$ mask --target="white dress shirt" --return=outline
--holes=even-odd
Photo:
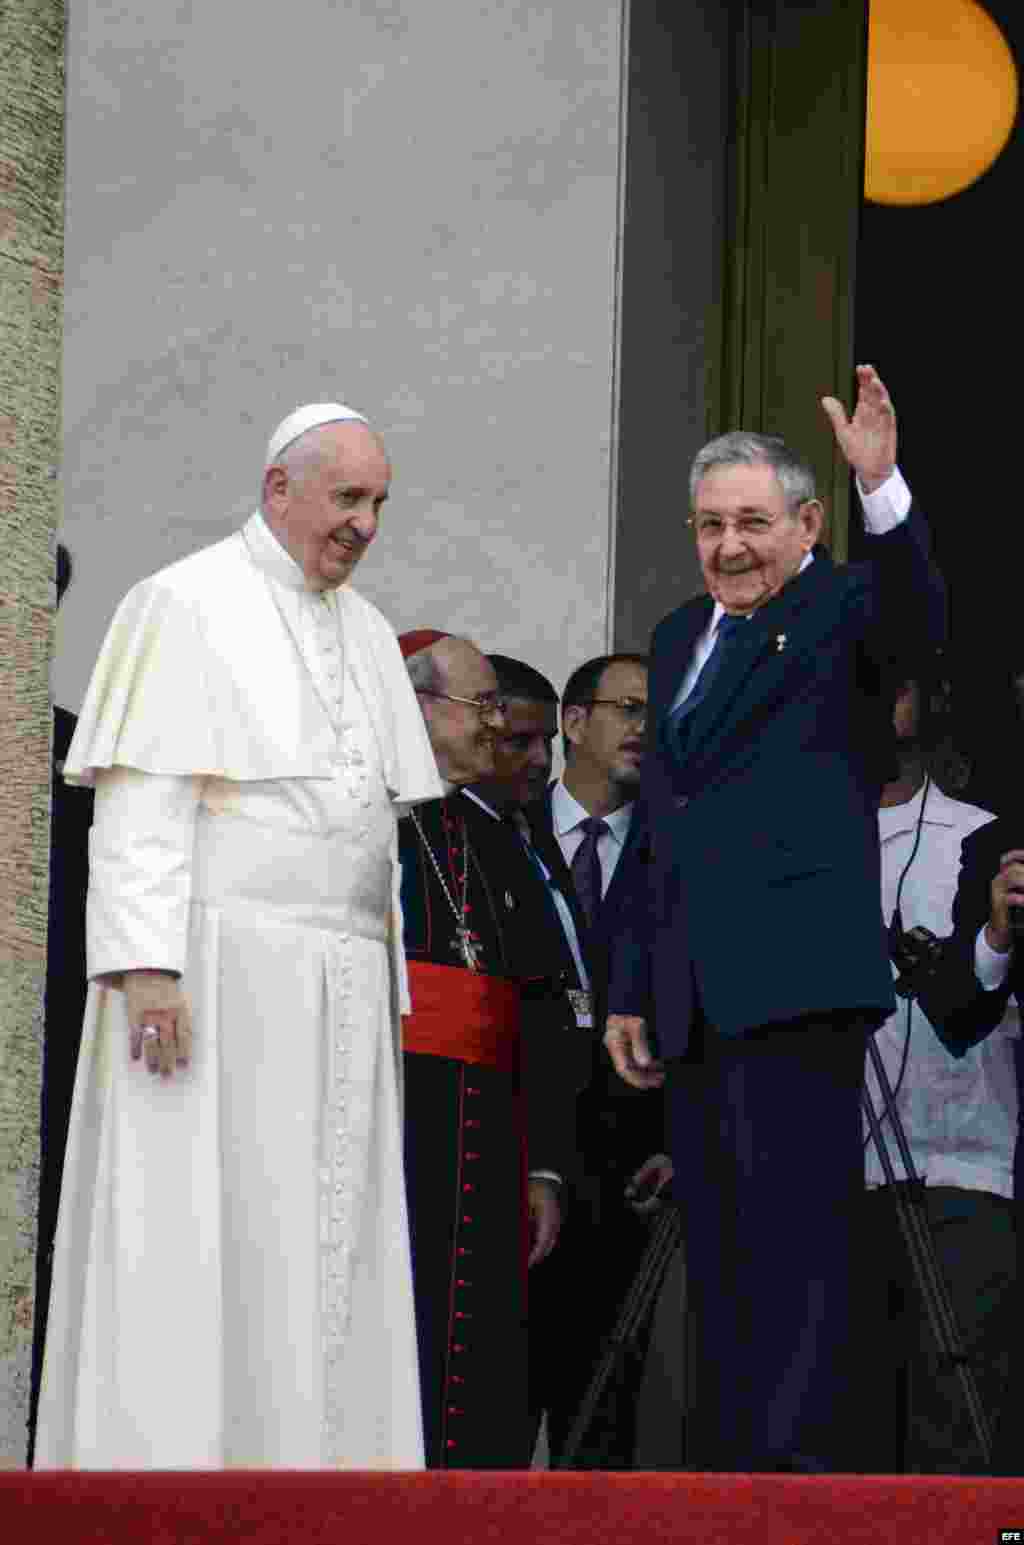
[[[947,1052],[916,1002],[911,1008],[909,1052],[897,1104],[917,1170],[929,1184],[980,1190],[1008,1198],[1012,1197],[1012,1165],[1018,1106],[1013,1043],[1020,1035],[1019,1014],[1012,1000],[1003,1021],[991,1035],[960,1059]],[[932,784],[928,792],[918,851],[904,878],[901,902],[904,929],[920,924],[940,936],[950,933],[953,901],[957,887],[961,841],[992,818],[989,812],[949,798]],[[923,789],[910,802],[880,809],[883,914],[888,924],[894,909],[899,878],[911,856],[921,807]],[[876,1035],[891,1084],[897,1084],[907,1031],[907,1007],[903,1000]],[[872,1143],[866,1151],[866,1179],[869,1186],[881,1184],[884,1176]],[[867,1068],[868,1086],[878,1111],[882,1105],[872,1069]],[[904,1176],[892,1137],[884,1126],[898,1179]]]
[[[583,824],[591,815],[559,780],[552,791],[552,817],[555,836],[567,864],[571,868],[572,861],[585,836]],[[631,801],[604,817],[608,830],[599,837],[597,845],[598,858],[601,872],[602,898],[606,893],[622,853],[629,832],[634,805]]]
[[[865,529],[875,535],[882,535],[892,530],[906,519],[912,500],[910,490],[898,468],[888,478],[875,492],[866,493],[857,481],[857,486],[862,508]],[[703,667],[714,647],[718,626],[725,608],[716,600],[710,621],[697,639],[689,666],[683,676],[670,708],[670,713],[689,696]],[[813,560],[813,553],[807,553],[797,572],[803,572]]]

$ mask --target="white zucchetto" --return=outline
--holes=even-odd
[[[353,421],[369,424],[367,418],[355,410],[339,403],[318,403],[299,407],[286,417],[273,432],[268,443],[264,470],[275,464],[284,450],[299,437],[314,428],[336,422]]]

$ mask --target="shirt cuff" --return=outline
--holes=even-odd
[[[975,974],[984,991],[992,991],[1004,985],[1008,975],[1011,956],[1011,951],[1000,953],[992,949],[985,936],[985,928],[981,927],[975,943]]]
[[[858,478],[856,482],[862,509],[865,529],[872,534],[879,535],[886,534],[904,521],[909,511],[912,500],[911,492],[897,466],[887,480],[877,489],[869,493],[864,491]]]

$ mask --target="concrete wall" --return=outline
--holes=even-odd
[[[0,326],[0,1469],[25,1464],[33,1303],[42,1024],[48,889],[51,718],[48,687],[53,599],[53,536],[56,519],[61,305],[61,228],[63,161],[63,0],[5,0],[0,13]]]
[[[360,569],[358,584],[400,628],[427,623],[469,632],[485,646],[527,658],[562,684],[571,666],[604,648],[611,633],[609,575],[614,502],[610,474],[619,193],[621,0],[446,0],[296,0],[282,8],[240,0],[156,7],[141,0],[78,0],[69,13],[67,254],[63,537],[75,557],[76,577],[60,612],[55,699],[77,710],[104,628],[121,593],[140,576],[230,531],[254,506],[267,432],[296,403],[338,396],[364,410],[385,435],[395,463],[395,489],[377,545]]]

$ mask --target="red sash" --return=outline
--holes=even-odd
[[[443,1057],[489,1067],[516,1075],[520,1070],[519,985],[503,978],[473,972],[468,969],[410,960],[408,966],[413,1013],[403,1018],[402,1048],[406,1052]]]

